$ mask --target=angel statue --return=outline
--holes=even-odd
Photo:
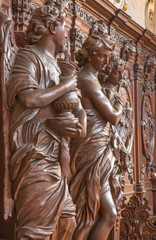
[[[66,15],[65,9],[62,1],[55,1],[51,0],[49,5],[45,5],[36,9],[28,26],[27,33],[27,39],[29,44],[22,49],[18,49],[13,66],[9,66],[12,70],[10,75],[10,69],[8,69],[10,76],[9,80],[5,77],[4,81],[7,86],[7,94],[10,117],[9,129],[10,145],[10,157],[8,163],[12,196],[14,203],[14,207],[16,218],[16,240],[41,239],[49,239],[70,240],[76,227],[75,216],[75,208],[68,190],[68,186],[67,182],[70,178],[69,138],[85,137],[86,116],[78,96],[71,115],[63,112],[64,115],[58,114],[56,106],[68,105],[63,103],[59,99],[71,91],[76,91],[77,80],[74,74],[68,75],[64,74],[61,71],[57,61],[58,54],[63,52],[65,34],[64,23]],[[3,40],[9,47],[9,29]],[[16,54],[9,49],[9,54]],[[5,61],[8,53],[4,53]],[[66,103],[66,97],[63,101]],[[58,99],[60,102],[56,103]]]
[[[73,240],[80,240],[84,239],[89,240],[104,240],[108,239],[109,234],[116,221],[117,214],[115,204],[111,192],[109,180],[116,158],[114,154],[114,148],[112,145],[111,125],[117,125],[122,115],[122,111],[124,103],[119,96],[115,96],[113,104],[110,100],[100,83],[98,77],[99,72],[102,71],[105,66],[108,62],[109,57],[114,47],[114,42],[109,35],[103,33],[99,35],[91,34],[85,41],[81,49],[76,54],[76,58],[82,70],[78,74],[78,86],[81,90],[82,98],[82,103],[87,115],[87,133],[85,138],[81,140],[76,139],[72,141],[71,154],[71,168],[73,176],[70,186],[71,195],[76,206],[76,218],[77,226],[73,236]],[[118,75],[120,78],[120,70]]]

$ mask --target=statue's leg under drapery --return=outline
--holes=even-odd
[[[110,190],[109,190],[101,196],[100,205],[99,217],[97,222],[95,226],[93,228],[88,239],[89,240],[99,240],[104,239],[102,240],[107,240],[108,237],[111,230],[114,225],[117,216],[116,209],[112,196]]]

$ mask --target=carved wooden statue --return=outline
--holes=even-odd
[[[67,180],[70,176],[70,168],[69,143],[70,137],[81,137],[85,135],[86,120],[86,116],[79,99],[76,94],[75,98],[76,103],[71,108],[69,96],[65,97],[62,103],[68,101],[70,106],[70,110],[74,114],[57,115],[56,106],[55,101],[65,94],[76,90],[77,83],[74,74],[63,75],[60,77],[61,72],[56,59],[58,54],[63,51],[65,32],[64,27],[65,13],[63,5],[60,1],[50,1],[54,4],[44,6],[36,9],[29,24],[27,32],[29,45],[18,51],[12,71],[7,90],[10,109],[10,140],[11,156],[9,161],[10,177],[12,184],[12,196],[15,204],[16,224],[16,239],[20,240],[33,239],[47,239],[52,236],[58,224],[58,239],[71,240],[75,227],[75,208],[68,190]]]
[[[112,145],[114,149],[113,152],[116,158],[116,160],[112,171],[109,180],[110,183],[112,196],[117,209],[118,217],[120,214],[120,208],[121,200],[123,195],[125,182],[125,174],[127,170],[128,176],[132,182],[133,176],[133,170],[132,157],[130,151],[131,139],[128,139],[129,135],[127,137],[124,130],[123,134],[120,133],[121,127],[121,122],[123,115],[122,116],[119,123],[115,126],[111,126],[112,141]],[[120,99],[123,103],[123,112],[129,110],[126,105],[127,103],[125,99],[121,96],[120,92],[122,87],[127,84],[123,78],[125,67],[125,62],[120,58],[118,53],[113,51],[109,58],[109,63],[103,71],[99,75],[99,79],[101,80],[101,84],[104,92],[113,106],[116,98]],[[118,230],[118,219],[117,221],[116,226]]]
[[[108,58],[114,46],[112,39],[107,34],[97,35],[93,34],[86,39],[82,47],[78,52],[76,56],[79,66],[83,68],[78,75],[78,86],[82,92],[82,103],[87,115],[87,136],[81,141],[77,140],[73,141],[71,152],[72,160],[71,166],[73,177],[70,186],[70,190],[73,200],[76,205],[76,216],[77,226],[72,240],[83,240],[81,239],[96,240],[107,239],[110,232],[116,220],[116,209],[110,189],[109,178],[116,159],[113,150],[111,134],[111,125],[116,125],[119,121],[122,115],[123,101],[116,93],[113,104],[100,84],[98,77],[99,71],[103,70],[106,63],[108,63]],[[117,78],[111,78],[111,81],[119,81],[121,71],[114,71],[117,72]]]

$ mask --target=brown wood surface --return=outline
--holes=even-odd
[[[93,26],[97,26],[97,20],[101,18],[104,31],[110,35],[115,43],[115,55],[120,57],[127,63],[124,70],[125,78],[119,92],[122,97],[122,100],[126,101],[130,110],[125,109],[125,115],[122,116],[117,127],[121,138],[124,142],[129,155],[131,152],[134,166],[133,171],[133,183],[130,178],[131,172],[127,167],[129,174],[121,168],[119,172],[114,174],[115,179],[122,175],[119,186],[120,197],[128,197],[122,201],[122,209],[118,213],[117,221],[110,233],[109,240],[130,239],[134,236],[133,227],[135,227],[136,236],[140,238],[151,239],[156,237],[155,231],[156,213],[156,178],[155,174],[156,156],[155,137],[156,101],[155,83],[156,55],[156,36],[148,30],[143,28],[133,21],[130,16],[123,11],[118,9],[107,0],[80,0],[72,1],[68,0],[68,11],[65,25],[66,33],[67,50],[71,57],[71,60],[75,61],[75,52],[82,48],[83,43],[90,33]],[[16,209],[13,213],[12,217],[9,217],[9,210],[12,206],[8,199],[10,199],[10,193],[6,192],[8,186],[7,163],[10,155],[9,138],[9,115],[7,115],[6,104],[7,100],[3,74],[4,66],[2,43],[0,43],[0,80],[1,78],[0,89],[1,98],[0,105],[0,204],[0,239],[4,239],[15,240]],[[13,20],[15,25],[14,31],[16,42],[17,47],[22,48],[28,43],[26,36],[26,30],[33,13],[36,8],[44,5],[45,1],[41,0],[25,1],[25,5],[21,5],[21,1],[16,1],[2,0],[1,10]],[[95,234],[99,240],[98,230],[88,230],[94,234],[86,239],[95,239]],[[85,100],[84,93],[82,97],[83,108],[91,104],[89,99]],[[54,239],[57,240],[57,234],[63,229],[56,226]],[[94,229],[99,219],[98,211],[96,220],[93,223]],[[69,138],[63,139],[66,146],[69,144]],[[128,218],[126,214],[135,215],[134,219]],[[119,201],[113,195],[113,189],[112,194],[115,204]],[[137,206],[137,209],[131,209],[130,204]],[[43,114],[51,114],[47,108]],[[65,171],[64,174],[70,178],[70,173]],[[81,236],[73,239],[84,240]],[[131,147],[130,139],[130,137],[134,139]],[[59,110],[53,109],[52,112],[59,112]],[[47,124],[53,125],[53,120]],[[15,59],[10,59],[13,63]],[[127,130],[131,128],[131,133]],[[67,169],[66,165],[62,168]],[[75,228],[73,220],[73,229]],[[75,193],[71,192],[71,196]],[[83,85],[81,90],[83,91]],[[137,229],[143,229],[142,231]]]

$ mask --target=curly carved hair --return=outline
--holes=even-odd
[[[98,50],[102,47],[109,51],[113,50],[114,46],[114,42],[110,36],[106,34],[97,35],[93,34],[89,36],[84,42],[81,49],[75,53],[76,59],[78,62],[78,66],[81,67],[85,65],[88,61],[89,56],[95,55]]]
[[[55,30],[57,26],[63,25],[65,19],[66,13],[65,9],[62,5],[54,3],[53,4],[51,3],[50,5],[46,5],[36,9],[28,26],[27,31],[27,39],[29,43],[30,44],[34,44],[38,42],[43,36],[49,33],[49,30],[53,35],[55,32]],[[50,1],[53,2],[55,1]]]

